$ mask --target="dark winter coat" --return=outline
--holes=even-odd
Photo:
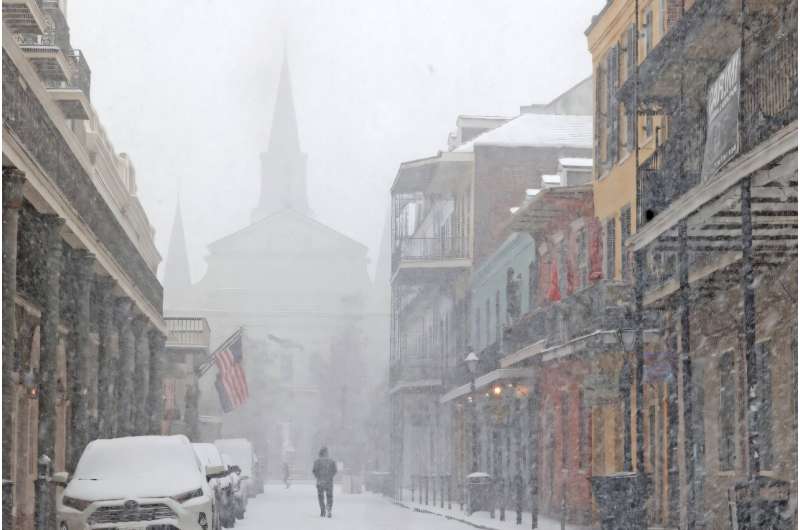
[[[336,463],[328,457],[319,457],[314,463],[312,472],[316,479],[318,485],[332,485],[333,481],[333,478],[337,471]]]

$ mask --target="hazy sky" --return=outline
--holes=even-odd
[[[139,196],[157,232],[157,246],[165,257],[179,187],[194,282],[205,272],[206,244],[248,224],[259,190],[259,155],[266,147],[286,34],[302,148],[308,157],[310,205],[318,219],[370,247],[373,265],[389,202],[388,190],[401,161],[428,156],[444,148],[458,114],[516,114],[520,105],[548,101],[592,72],[584,33],[592,15],[600,10],[605,0],[473,0],[394,0],[334,1],[288,0],[69,0],[68,16],[73,47],[83,49],[92,70],[92,100],[117,151],[128,153],[136,165]]]

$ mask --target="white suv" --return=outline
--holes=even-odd
[[[74,476],[68,477],[65,472],[54,475],[54,482],[66,486],[58,503],[58,516],[59,530],[82,530],[98,528],[113,528],[119,530],[169,526],[184,530],[219,530],[219,517],[213,492],[208,484],[209,479],[223,476],[225,471],[222,466],[205,466],[200,463],[187,437],[179,436],[146,436],[96,440],[88,444],[79,461]]]
[[[225,470],[225,476],[212,479],[208,482],[215,494],[221,525],[225,528],[230,528],[234,526],[236,518],[237,510],[234,488],[233,487],[234,479],[232,475],[236,474],[229,469],[223,460],[222,456],[214,444],[210,443],[193,443],[192,445],[194,450],[201,462],[207,466],[222,466]]]

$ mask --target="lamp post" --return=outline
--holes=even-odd
[[[474,397],[476,389],[476,376],[479,360],[478,356],[474,352],[470,352],[467,356],[464,361],[471,375],[470,394],[470,401],[472,402],[471,411],[472,448],[472,460],[471,473],[477,472],[478,468],[478,445],[477,406],[477,402]]]

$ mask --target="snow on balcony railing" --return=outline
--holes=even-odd
[[[204,318],[165,318],[164,320],[168,330],[167,346],[180,347],[208,348],[210,343],[210,329],[207,322]]]

